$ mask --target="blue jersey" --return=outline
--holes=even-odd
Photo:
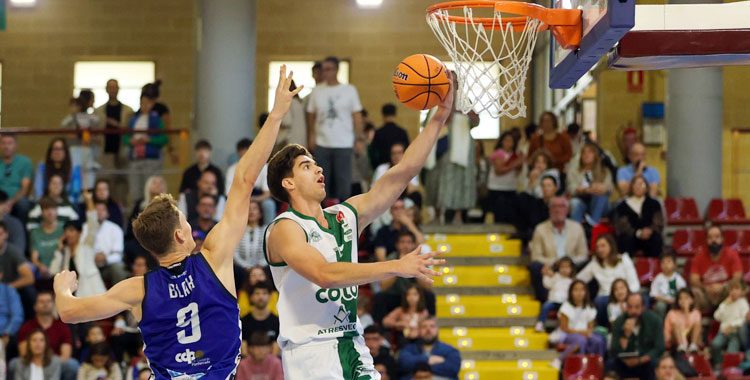
[[[142,304],[142,319],[139,325],[144,341],[144,351],[156,379],[188,380],[193,379],[225,379],[233,377],[240,359],[241,331],[238,302],[218,279],[201,252],[167,268],[161,267],[144,276],[145,295]]]

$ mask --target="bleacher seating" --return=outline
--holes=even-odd
[[[599,355],[571,355],[566,358],[563,370],[563,380],[597,380],[602,378],[604,374],[604,359]]]
[[[665,201],[665,205],[667,216],[667,225],[694,225],[703,223],[703,218],[700,216],[696,202],[693,198],[689,197],[683,198],[679,198],[667,197]]]
[[[680,256],[692,256],[698,253],[701,247],[706,246],[706,231],[703,229],[699,229],[679,229],[674,232],[672,246],[676,253]]]
[[[746,229],[740,230],[731,229],[723,230],[724,242],[725,246],[737,251],[741,255],[750,255],[750,230]]]
[[[698,374],[700,378],[712,377],[713,373],[711,365],[709,360],[704,353],[693,353],[687,355],[687,361],[691,364]]]
[[[639,257],[635,259],[635,267],[641,286],[649,286],[656,276],[661,272],[660,263],[658,258],[649,258]]]
[[[734,353],[725,353],[722,360],[721,373],[724,378],[735,378],[742,375],[742,371],[740,369],[738,372],[737,368],[744,359],[745,354],[742,352],[738,352]]]
[[[715,198],[710,201],[708,208],[706,219],[712,223],[725,225],[726,224],[750,224],[750,219],[747,218],[741,199],[737,198],[724,199],[720,198]]]

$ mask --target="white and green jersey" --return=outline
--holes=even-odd
[[[285,263],[270,264],[273,280],[279,292],[277,307],[280,323],[279,345],[283,349],[288,342],[297,345],[317,340],[324,340],[357,336],[362,334],[362,328],[357,317],[357,306],[358,286],[328,289],[322,288],[300,275]],[[348,202],[323,209],[329,228],[324,228],[314,218],[304,215],[291,208],[278,216],[266,229],[264,243],[264,252],[268,260],[268,249],[267,240],[273,227],[279,220],[288,219],[298,223],[306,234],[307,243],[319,251],[328,262],[358,262],[357,242],[358,238],[357,212]]]

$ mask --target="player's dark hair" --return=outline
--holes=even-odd
[[[269,332],[264,330],[257,330],[252,332],[248,341],[248,346],[266,346],[271,345],[271,340],[269,336]]]
[[[202,140],[197,141],[194,147],[194,151],[195,150],[205,149],[212,150],[212,146],[209,141],[205,139],[200,139]]]
[[[382,108],[381,112],[383,116],[395,116],[397,112],[397,107],[392,103],[387,103],[382,106]]]
[[[253,141],[248,138],[244,138],[240,140],[239,140],[236,145],[236,150],[238,151],[243,150],[247,150],[251,146],[252,142]]]
[[[170,194],[160,194],[153,199],[144,210],[138,216],[132,224],[134,234],[137,240],[143,247],[157,258],[169,252],[172,248],[174,244],[174,231],[180,228],[179,213],[176,202]]]
[[[312,157],[312,154],[304,147],[298,144],[289,144],[276,153],[271,159],[268,165],[267,178],[269,189],[273,197],[279,201],[289,203],[289,195],[282,185],[283,178],[292,177],[294,164],[296,157],[306,155]]]
[[[329,56],[324,59],[324,62],[329,62],[334,64],[337,69],[339,68],[339,62],[340,62],[338,58],[334,56]]]

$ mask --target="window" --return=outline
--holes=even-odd
[[[480,121],[479,125],[471,130],[471,137],[476,140],[481,139],[497,139],[500,134],[500,118],[493,118],[488,111],[479,112]],[[448,70],[454,70],[455,64],[451,61],[444,62]],[[420,124],[423,123],[428,111],[420,111]],[[482,63],[475,63],[476,66],[483,65],[491,66],[491,63]],[[476,70],[482,70],[481,68],[477,67]]]
[[[120,88],[118,99],[135,110],[140,109],[140,94],[142,88],[145,84],[155,82],[155,63],[147,61],[82,61],[74,63],[74,89],[73,96],[77,96],[82,89],[90,89],[94,92],[95,98],[94,107],[102,106],[109,99],[105,89],[108,79],[117,79]]]
[[[308,95],[315,86],[315,82],[312,76],[312,68],[314,65],[314,61],[273,61],[269,63],[267,108],[268,113],[272,109],[275,98],[275,90],[279,80],[278,76],[281,65],[284,64],[287,66],[287,72],[294,71],[294,82],[298,87],[304,84],[305,88],[299,93],[300,98]],[[339,61],[338,81],[341,83],[349,83],[349,61]]]

